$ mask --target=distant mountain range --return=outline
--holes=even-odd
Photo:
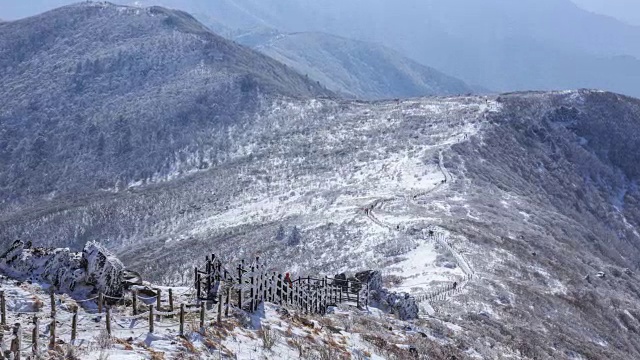
[[[328,0],[320,2],[309,0],[292,1],[274,0],[222,0],[213,2],[159,0],[142,3],[158,2],[208,16],[230,29],[242,29],[260,27],[275,28],[284,33],[305,32],[322,32],[384,45],[396,50],[401,54],[471,84],[478,85],[497,91],[526,90],[532,89],[599,88],[640,96],[640,28],[628,25],[609,17],[591,13],[578,7],[569,0],[522,0],[518,1],[490,0],[485,1],[465,0],[442,1],[438,0]]]
[[[471,93],[477,91],[462,81],[411,60],[384,46],[344,38],[323,33],[303,33],[283,34],[273,30],[241,31],[233,37],[235,41],[253,48],[285,64],[319,82],[331,90],[354,97],[368,99],[399,98],[433,95],[445,95]]]

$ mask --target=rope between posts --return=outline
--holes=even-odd
[[[106,298],[114,300],[120,300],[124,299],[124,296],[120,297],[114,297],[106,295],[103,294],[103,297]]]
[[[155,308],[154,311],[154,315],[166,316],[179,314],[179,311],[165,312],[159,311],[155,311]]]
[[[94,296],[96,297],[88,298],[89,299],[76,300],[74,299],[75,302],[80,303],[90,301],[92,301],[98,298],[98,296]]]
[[[158,322],[154,322],[154,327],[167,328],[179,326],[179,324],[178,322],[172,323],[168,325],[162,325],[162,323]]]
[[[143,313],[136,315],[126,316],[128,315],[121,316],[122,319],[127,320],[136,320],[142,318],[148,317],[148,312],[143,312]]]

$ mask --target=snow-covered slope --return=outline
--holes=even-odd
[[[72,299],[65,295],[55,295],[55,346],[49,350],[52,305],[49,294],[37,284],[15,282],[0,275],[0,284],[6,300],[7,322],[11,327],[0,327],[0,349],[9,349],[16,336],[14,324],[21,323],[19,333],[23,358],[34,354],[33,341],[33,317],[38,317],[39,349],[36,354],[53,358],[78,359],[196,359],[315,358],[330,359],[346,357],[372,360],[396,358],[404,359],[417,353],[436,359],[443,359],[447,356],[460,356],[464,354],[440,338],[440,333],[402,322],[373,308],[363,311],[349,306],[330,309],[330,313],[323,317],[301,314],[269,303],[262,305],[256,313],[250,314],[231,308],[228,316],[222,315],[221,322],[217,322],[217,307],[205,310],[205,328],[200,328],[199,307],[188,307],[185,313],[184,333],[181,337],[178,318],[165,316],[154,320],[154,332],[149,332],[148,305],[156,305],[155,299],[139,299],[139,316],[132,315],[130,294],[121,302],[110,304],[108,316],[105,307],[102,313],[97,310],[95,300]],[[160,287],[165,294],[172,289],[175,307],[195,305],[193,289]],[[73,317],[77,311],[77,331],[75,341],[71,342]],[[453,325],[433,319],[429,321],[442,329]],[[168,305],[166,297],[160,302],[165,311]],[[107,332],[107,315],[110,322],[111,336]]]
[[[251,258],[259,254],[277,269],[298,275],[379,269],[387,286],[419,296],[457,284],[457,288],[420,304],[423,313],[453,322],[460,327],[448,334],[464,349],[489,359],[498,352],[527,358],[570,357],[625,359],[638,355],[633,329],[640,325],[636,317],[635,274],[640,219],[637,158],[640,111],[639,101],[608,93],[584,90],[566,92],[509,94],[498,97],[445,97],[373,102],[322,99],[298,100],[287,98],[265,101],[250,121],[225,127],[227,145],[216,152],[216,166],[150,184],[130,183],[126,191],[94,196],[81,203],[70,203],[61,212],[44,201],[36,211],[25,210],[2,218],[1,227],[4,238],[29,238],[47,244],[74,244],[93,237],[104,241],[122,257],[124,263],[161,284],[189,285],[195,260],[212,251],[228,259]],[[429,236],[431,229],[446,236],[442,242]],[[203,147],[191,155],[194,159],[213,150]]]

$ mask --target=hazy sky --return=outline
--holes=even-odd
[[[572,0],[573,2],[587,10],[609,16],[615,17],[628,23],[640,26],[640,0]],[[36,14],[62,5],[81,1],[79,0],[0,0],[0,19],[11,20]],[[135,3],[136,1],[119,0],[114,2],[127,3],[125,2]]]
[[[615,17],[630,24],[640,26],[640,0],[571,0],[576,4],[587,10],[597,13],[610,16]]]

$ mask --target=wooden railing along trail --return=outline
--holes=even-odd
[[[308,277],[299,277],[295,279],[288,279],[282,274],[267,270],[266,265],[256,258],[254,262],[248,265],[243,261],[231,269],[227,269],[219,258],[214,254],[207,256],[204,265],[195,269],[194,285],[196,290],[197,298],[203,301],[221,304],[224,296],[235,298],[235,306],[251,312],[255,311],[260,303],[269,302],[303,311],[309,313],[324,314],[328,306],[349,302],[354,303],[359,307],[368,307],[369,289],[369,284],[351,279],[339,279],[327,277],[320,278]]]

